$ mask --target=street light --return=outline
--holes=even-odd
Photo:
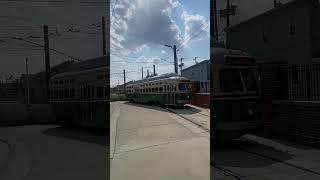
[[[164,45],[164,46],[172,48],[174,52],[174,69],[176,74],[178,74],[178,69],[177,60],[176,49],[176,45],[171,46],[173,45]]]

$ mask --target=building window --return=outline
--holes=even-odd
[[[289,37],[295,37],[296,35],[296,20],[294,16],[290,16],[289,21],[289,28],[288,26],[289,30]]]
[[[204,88],[203,82],[201,82],[201,88]]]
[[[163,91],[163,87],[160,87],[159,90],[161,93]]]

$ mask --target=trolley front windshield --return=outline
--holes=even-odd
[[[190,91],[191,90],[190,85],[190,83],[179,83],[179,90],[182,91]]]
[[[245,90],[250,91],[254,91],[254,92],[258,91],[257,79],[256,75],[255,70],[254,68],[239,69],[235,68],[230,68],[228,69],[224,69],[220,70],[220,91],[229,93],[244,92]]]

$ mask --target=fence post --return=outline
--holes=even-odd
[[[307,64],[306,67],[306,71],[307,75],[306,73],[307,81],[307,98],[309,102],[310,100],[310,64]]]

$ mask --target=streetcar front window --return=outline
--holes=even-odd
[[[240,70],[242,77],[243,80],[247,90],[250,91],[257,91],[258,89],[258,87],[255,73],[253,69],[242,69]]]
[[[238,69],[223,69],[221,70],[220,71],[220,88],[221,92],[242,92],[243,90],[243,85],[241,81],[241,77],[240,73]]]
[[[182,91],[190,91],[191,90],[190,85],[191,84],[185,83],[180,83],[179,86],[179,90]]]

